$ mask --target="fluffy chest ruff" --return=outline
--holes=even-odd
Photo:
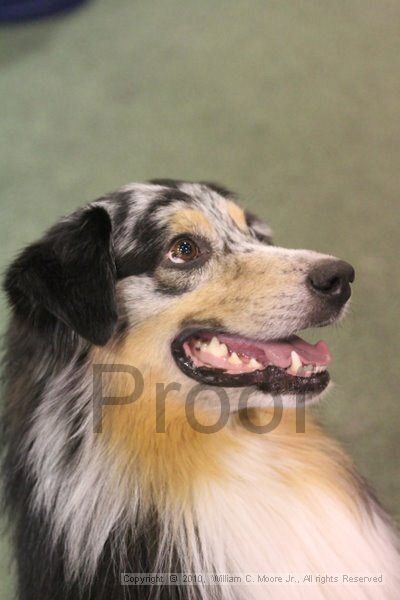
[[[42,463],[49,482],[46,496],[43,484],[36,497],[37,509],[46,513],[54,535],[64,542],[67,575],[87,589],[103,576],[105,547],[110,544],[115,548],[107,566],[117,587],[122,572],[222,574],[295,576],[300,580],[311,575],[314,583],[275,585],[269,583],[253,585],[185,586],[179,593],[179,598],[259,599],[284,597],[288,593],[294,598],[349,598],[348,586],[318,583],[317,576],[383,576],[383,584],[376,587],[363,583],[350,585],[353,598],[394,598],[399,584],[399,561],[394,536],[388,522],[341,450],[308,418],[304,433],[296,433],[296,423],[292,413],[285,414],[279,426],[268,434],[258,435],[245,430],[236,414],[224,429],[212,434],[199,433],[190,427],[180,405],[172,398],[165,416],[165,435],[154,431],[156,415],[145,396],[134,406],[111,407],[104,415],[102,435],[88,438],[81,448],[79,458],[69,472],[50,471],[44,454],[55,444],[54,432],[48,431],[48,449],[41,441]],[[258,427],[271,421],[271,411],[253,409],[251,419]],[[174,592],[161,587],[153,587],[149,598],[174,598]],[[128,588],[122,592],[135,599],[139,589],[142,597],[150,593],[150,588]],[[210,413],[202,413],[198,419],[206,424]],[[30,456],[37,465],[39,456]]]

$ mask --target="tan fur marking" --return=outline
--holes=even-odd
[[[227,428],[211,435],[194,430],[186,418],[184,402],[178,392],[169,392],[165,398],[165,433],[156,431],[157,416],[156,403],[156,386],[158,382],[166,385],[175,379],[165,368],[151,368],[149,362],[157,353],[157,349],[150,344],[145,332],[141,331],[134,335],[129,336],[123,346],[106,352],[102,349],[95,349],[94,362],[105,364],[126,364],[133,365],[140,370],[144,378],[144,388],[141,398],[130,404],[103,406],[103,432],[109,448],[120,454],[120,466],[140,477],[143,489],[156,503],[165,502],[166,495],[180,502],[189,496],[194,482],[222,477],[223,471],[218,457],[235,446],[235,440]],[[134,387],[133,379],[130,375],[115,372],[105,377],[103,394],[107,396],[120,397],[132,394]],[[213,425],[216,421],[216,417],[201,409],[196,411],[196,418],[202,425]]]
[[[265,440],[266,459],[281,481],[300,495],[307,495],[315,487],[328,490],[357,514],[357,498],[351,491],[354,487],[351,463],[333,440],[326,437],[307,413],[305,433],[296,433],[295,410],[284,409],[282,419],[277,428],[267,434],[254,434],[244,428],[237,415],[233,415],[225,427],[216,433],[206,434],[195,430],[188,421],[185,412],[185,400],[187,392],[195,383],[182,387],[182,392],[169,392],[165,401],[165,433],[156,431],[156,384],[180,380],[174,370],[168,347],[160,343],[160,333],[153,320],[128,336],[122,346],[107,349],[97,348],[94,354],[94,362],[105,364],[132,364],[142,372],[144,380],[144,390],[140,399],[130,404],[112,405],[103,407],[103,430],[109,451],[118,453],[120,467],[128,476],[140,479],[143,493],[157,505],[166,501],[176,503],[189,501],[194,486],[201,482],[215,480],[220,481],[229,476],[223,464],[227,456],[236,456],[238,461],[246,449]],[[132,394],[134,387],[132,376],[122,373],[114,373],[105,378],[104,395],[118,397]],[[250,421],[259,426],[270,422],[272,413],[267,409],[252,409],[249,413]],[[217,417],[201,408],[195,412],[198,421],[205,425],[215,424]],[[170,355],[160,356],[160,344]],[[151,367],[153,359],[157,367]]]
[[[230,200],[226,201],[227,206],[227,210],[230,216],[240,229],[245,230],[249,230],[247,225],[244,211],[237,204]]]
[[[180,233],[189,232],[202,233],[210,235],[215,235],[215,230],[203,212],[194,208],[178,210],[171,218],[170,223],[170,227],[173,233],[179,234]]]

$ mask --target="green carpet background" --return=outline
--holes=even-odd
[[[394,0],[306,1],[151,0],[147,2],[94,0],[85,7],[62,18],[0,28],[0,137],[1,141],[0,220],[0,267],[2,272],[20,247],[34,239],[59,216],[122,184],[154,177],[215,180],[239,192],[246,206],[271,221],[278,244],[333,253],[355,264],[357,273],[352,310],[342,326],[321,333],[330,345],[335,359],[332,370],[337,386],[319,409],[327,426],[349,450],[361,472],[369,478],[384,503],[395,515],[400,516],[398,359],[400,286],[398,277],[400,177],[400,4]],[[0,554],[0,600],[11,600],[12,583],[7,542],[3,535]],[[7,313],[2,297],[0,326],[3,331]]]

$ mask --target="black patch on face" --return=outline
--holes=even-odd
[[[135,248],[121,257],[117,257],[116,262],[117,276],[119,280],[132,276],[152,273],[156,267],[159,261],[166,242],[167,234],[167,227],[151,220],[150,219],[147,223],[143,219],[135,226],[133,236],[132,236],[135,241]]]
[[[133,229],[132,236],[132,240],[134,244],[134,249],[120,257],[116,258],[117,275],[119,279],[135,275],[146,274],[152,273],[159,263],[163,252],[166,251],[166,244],[168,237],[168,226],[160,223],[157,212],[161,208],[177,201],[187,203],[192,203],[192,198],[188,195],[176,189],[167,189],[159,194],[151,203],[143,215],[136,223]]]

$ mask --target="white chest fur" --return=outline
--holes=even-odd
[[[278,581],[266,585],[254,584],[242,587],[237,585],[223,587],[226,598],[260,599],[271,598],[383,598],[396,599],[400,591],[400,561],[393,532],[373,500],[359,490],[356,482],[342,465],[337,465],[321,453],[324,444],[313,453],[301,446],[297,457],[294,448],[285,448],[284,440],[249,439],[244,452],[239,457],[226,458],[227,478],[219,483],[214,481],[204,482],[193,498],[193,513],[202,547],[205,551],[206,560],[218,573],[250,574],[250,582],[259,575],[280,576],[285,580],[293,576],[291,583],[284,584]],[[379,577],[377,581],[350,582],[350,577]],[[333,454],[338,448],[332,443]]]

